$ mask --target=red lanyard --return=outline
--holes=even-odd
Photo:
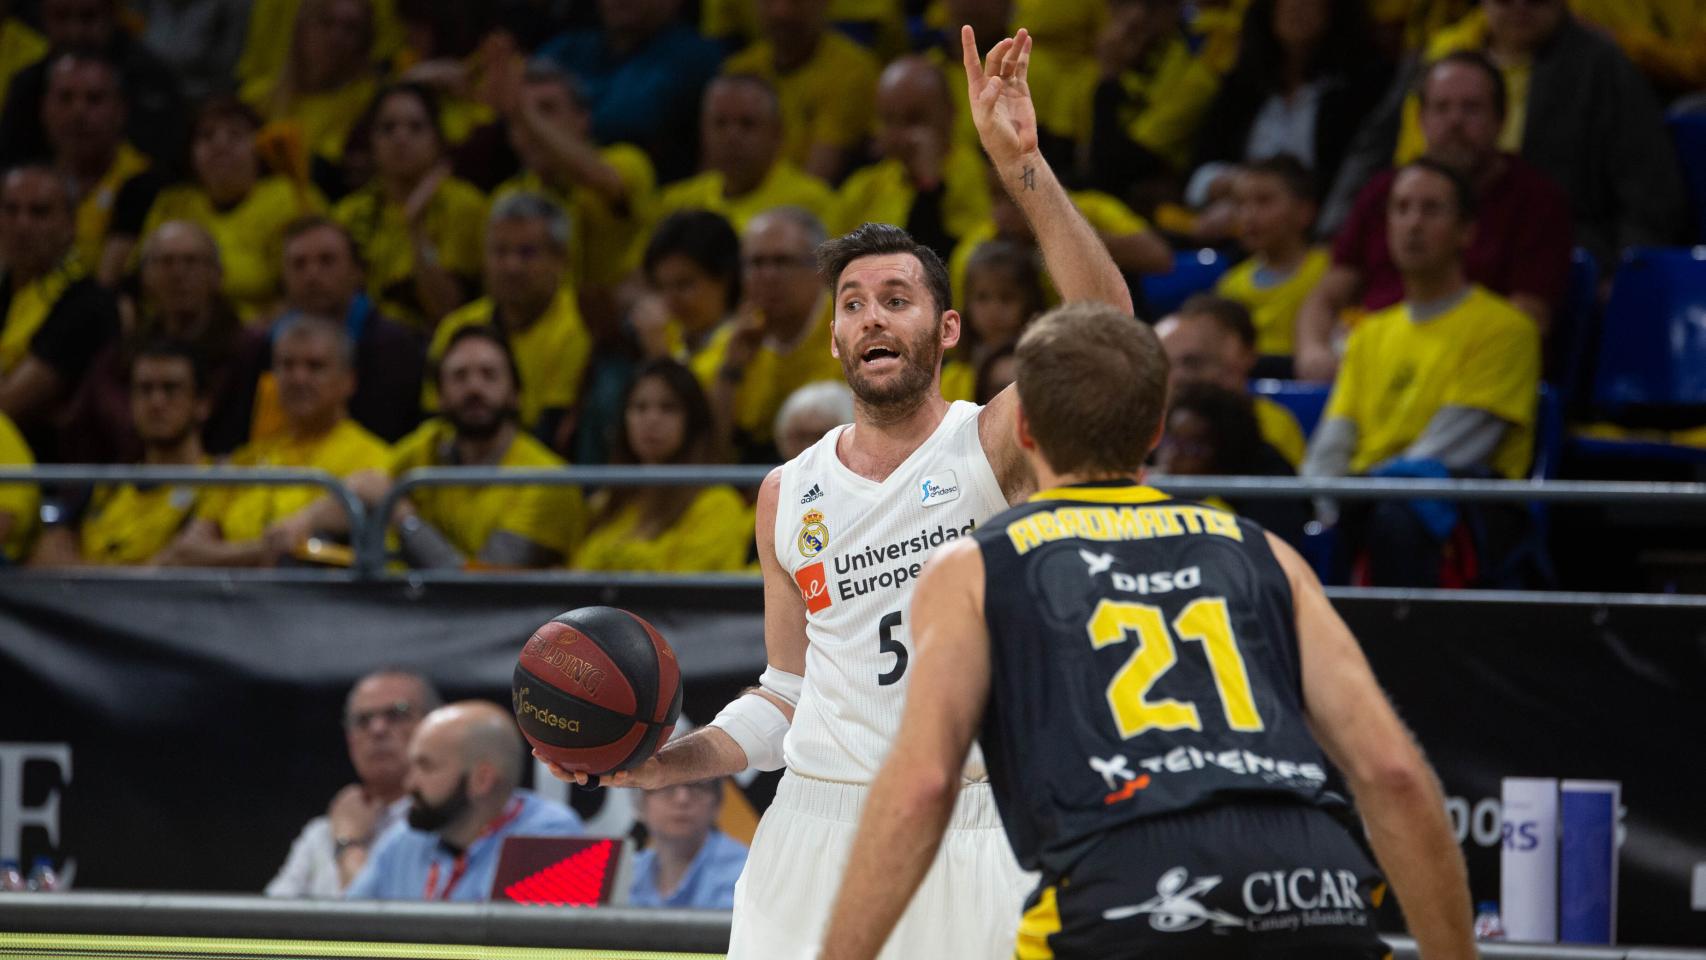
[[[423,899],[430,900],[438,899],[448,901],[452,893],[465,874],[468,866],[468,850],[464,850],[455,860],[449,878],[442,891],[435,897],[434,891],[438,884],[441,866],[435,861],[431,864],[423,894]],[[475,839],[475,843],[503,828],[518,817],[522,808],[522,802],[518,797],[505,812],[491,822]]]

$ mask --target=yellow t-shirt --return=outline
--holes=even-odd
[[[1117,79],[1135,105],[1123,110],[1119,119],[1124,135],[1176,168],[1183,169],[1188,163],[1200,122],[1219,87],[1220,77],[1190,50],[1182,35],[1168,38],[1138,69],[1124,71]],[[1050,122],[1042,124],[1060,135],[1087,143],[1093,124],[1095,90],[1100,81],[1100,71],[1092,58],[1088,69],[1069,75],[1049,106]]]
[[[904,165],[897,159],[886,159],[855,172],[847,178],[837,195],[835,209],[829,225],[832,233],[845,233],[866,222],[884,223],[905,227],[917,194]],[[981,154],[956,143],[950,148],[943,167],[945,190],[942,201],[943,226],[956,241],[991,216],[989,191]]]
[[[1459,304],[1419,324],[1412,319],[1409,305],[1401,303],[1367,316],[1353,331],[1324,415],[1349,419],[1357,425],[1358,444],[1349,469],[1357,474],[1400,454],[1421,435],[1437,412],[1448,405],[1487,411],[1512,425],[1492,457],[1490,466],[1500,475],[1515,479],[1525,474],[1531,460],[1540,370],[1540,338],[1533,320],[1500,297],[1474,285]]]
[[[366,262],[368,293],[386,316],[424,329],[431,326],[416,302],[412,285],[416,267],[414,249],[401,206],[386,201],[377,185],[371,185],[341,200],[332,215],[351,232]],[[483,238],[487,204],[485,195],[470,183],[450,176],[441,183],[423,214],[425,235],[436,251],[440,266],[471,284],[482,275],[484,257]]]
[[[1267,397],[1256,395],[1253,399],[1253,407],[1262,439],[1282,455],[1294,470],[1300,466],[1306,454],[1307,443],[1299,422],[1289,409]]]
[[[505,331],[521,376],[519,416],[524,429],[533,430],[545,410],[574,408],[593,343],[579,312],[575,291],[561,287],[543,315],[523,331]],[[490,298],[481,298],[451,313],[439,324],[429,348],[429,368],[435,367],[455,333],[463,327],[494,324],[495,305]],[[423,389],[423,407],[428,410],[438,410],[438,394],[433,378],[429,377]]]
[[[171,543],[195,512],[198,500],[215,489],[186,486],[156,486],[144,490],[132,484],[98,487],[79,531],[80,553],[86,563],[108,565],[138,565],[146,563]]]
[[[341,478],[365,470],[388,471],[391,454],[386,444],[347,417],[325,434],[311,438],[298,438],[282,432],[247,444],[231,455],[230,466],[242,467],[319,468]],[[216,522],[225,541],[240,542],[258,539],[272,523],[297,513],[327,493],[318,486],[258,486],[226,487],[206,492],[196,512],[198,517]]]
[[[566,191],[555,188],[532,171],[525,171],[499,185],[492,194],[494,202],[512,192],[523,191],[541,194],[561,206],[570,220],[569,282],[577,290],[593,286],[614,287],[639,266],[656,187],[655,171],[646,153],[628,144],[616,144],[599,149],[600,158],[617,172],[628,192],[627,204],[619,209],[596,191],[573,185]]]
[[[4,103],[12,77],[21,70],[37,62],[49,52],[50,46],[46,39],[15,16],[0,19],[0,104]]]
[[[939,47],[933,47],[923,55],[939,70],[954,101],[956,111],[953,134],[953,142],[974,150],[981,150],[981,143],[971,111],[969,92],[961,56],[957,54],[950,56]],[[957,32],[954,45],[958,48]]]
[[[31,341],[44,324],[53,307],[68,287],[87,274],[82,261],[74,251],[59,266],[33,281],[13,291],[11,299],[0,319],[0,374],[8,373],[28,354]]]
[[[1697,89],[1706,85],[1706,0],[1570,0],[1570,8],[1578,17],[1610,32],[1621,49],[1648,75],[1679,88]]]
[[[1096,54],[1096,41],[1109,20],[1106,0],[1015,0],[1011,8],[1010,28],[1025,26],[1034,38],[1027,78],[1037,107],[1039,125],[1053,131],[1064,132],[1073,128],[1075,110],[1069,102],[1069,91],[1093,89],[1100,69]]]
[[[702,209],[717,213],[728,219],[738,233],[743,232],[751,219],[761,212],[782,206],[797,206],[810,212],[822,220],[828,219],[835,205],[835,192],[822,180],[806,172],[786,159],[779,159],[759,184],[750,192],[739,197],[724,196],[724,176],[719,171],[706,171],[668,186],[661,193],[654,211],[659,220],[671,213],[688,209]]]
[[[1100,191],[1068,191],[1074,205],[1101,237],[1120,237],[1148,231],[1151,227],[1146,220],[1117,198]],[[996,238],[996,228],[993,219],[986,218],[961,237],[947,263],[955,301],[955,308],[963,311],[966,267],[978,247]],[[1045,306],[1051,307],[1060,304],[1060,296],[1047,272],[1039,269]]]
[[[301,0],[254,0],[249,6],[245,43],[234,72],[239,87],[246,88],[253,84],[262,83],[269,88],[282,73],[288,61]],[[369,59],[377,68],[397,56],[403,45],[403,26],[396,12],[396,0],[370,0],[374,33]]]
[[[301,141],[309,154],[320,156],[335,163],[341,160],[348,137],[367,109],[378,89],[378,78],[365,75],[332,90],[299,96],[282,105],[275,103],[275,83],[270,77],[245,85],[240,91],[240,97],[268,121],[293,126],[300,131]]]
[[[906,31],[904,11],[898,0],[829,0],[826,17],[831,24],[851,24],[874,30],[873,42],[884,59],[905,53]],[[735,41],[744,43],[759,36],[761,27],[758,11],[758,0],[704,0],[700,4],[700,32],[705,36],[726,42]]]
[[[4,542],[0,542],[0,552],[8,561],[19,562],[25,558],[36,528],[39,511],[39,488],[33,484],[0,484],[0,513],[9,514],[12,519],[11,529]],[[13,467],[34,467],[35,461],[32,452],[21,434],[5,414],[0,412],[0,466]]]
[[[1324,275],[1331,263],[1330,252],[1324,248],[1314,248],[1309,251],[1296,269],[1288,276],[1276,284],[1261,287],[1256,280],[1258,265],[1256,256],[1248,258],[1224,275],[1216,284],[1216,293],[1249,307],[1256,330],[1256,350],[1263,355],[1289,356],[1293,350],[1296,316],[1304,301]]]
[[[801,386],[823,380],[842,380],[843,374],[840,362],[830,353],[832,304],[827,297],[811,328],[790,348],[782,349],[767,342],[760,345],[746,369],[735,399],[735,425],[756,443],[766,443],[772,438],[775,417],[788,396]],[[688,364],[707,391],[711,392],[735,327],[731,321],[718,328],[702,350]]]
[[[640,520],[640,506],[632,504],[588,532],[570,565],[576,570],[650,572],[741,572],[753,537],[754,519],[752,510],[734,487],[714,486],[700,491],[677,522],[654,537],[639,540],[633,533]]]
[[[268,177],[259,181],[244,199],[226,211],[216,208],[204,189],[191,183],[162,190],[150,209],[143,228],[145,238],[166,221],[188,220],[208,229],[218,246],[223,274],[222,289],[246,323],[255,321],[281,297],[280,276],[284,228],[295,218],[325,210],[325,199],[313,185],[298,185],[283,177]]]
[[[75,211],[75,243],[77,252],[85,263],[96,264],[100,262],[102,251],[111,223],[115,203],[122,188],[131,178],[147,170],[151,165],[148,157],[127,142],[120,144],[113,162],[103,176],[84,194]]]
[[[871,133],[874,119],[874,96],[880,65],[873,55],[834,29],[825,31],[812,58],[799,68],[783,76],[775,68],[773,46],[766,40],[757,41],[724,62],[723,71],[729,74],[751,74],[761,76],[777,87],[784,127],[782,156],[804,167],[815,144],[826,144],[842,148],[852,146]]]
[[[1503,152],[1520,153],[1526,121],[1526,109],[1531,76],[1531,64],[1501,66],[1506,88],[1506,106],[1504,124],[1497,144]],[[1463,50],[1483,50],[1487,43],[1487,31],[1484,13],[1477,8],[1454,24],[1435,33],[1428,41],[1423,62],[1430,63],[1450,53]],[[1418,94],[1414,90],[1406,96],[1401,108],[1401,124],[1393,159],[1395,167],[1410,162],[1425,153],[1426,141],[1420,126]]]
[[[460,487],[434,485],[413,488],[408,495],[421,518],[438,530],[470,560],[477,558],[492,534],[503,530],[567,557],[584,532],[586,517],[581,489],[571,486],[482,486]],[[454,428],[444,419],[434,418],[403,438],[392,449],[391,471],[394,477],[418,467],[445,466],[453,461],[447,454],[454,439]],[[567,464],[531,435],[518,430],[498,466],[516,468],[559,468]]]

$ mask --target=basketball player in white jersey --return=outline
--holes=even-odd
[[[737,772],[747,767],[788,768],[760,825],[737,891],[729,956],[741,960],[784,960],[815,955],[869,786],[896,735],[903,706],[910,646],[903,617],[923,562],[933,548],[956,538],[1033,492],[1034,479],[1014,439],[1015,392],[1010,387],[984,407],[943,399],[940,388],[941,357],[959,338],[961,318],[952,308],[947,272],[937,256],[894,227],[868,224],[819,248],[819,263],[835,302],[833,347],[856,398],[854,424],[839,429],[765,478],[757,504],[757,544],[764,578],[767,669],[756,686],[728,706],[710,725],[667,746],[635,770],[609,777],[609,785],[653,788]],[[980,65],[971,28],[964,27],[962,45],[974,118],[989,159],[1035,230],[1048,269],[1064,300],[1098,301],[1131,313],[1129,290],[1102,243],[1076,210],[1038,150],[1035,115],[1025,78],[1031,43],[1025,30],[998,43]],[[928,876],[882,955],[885,959],[1010,957],[1015,923],[1032,881],[1020,871],[1008,847],[978,756],[973,755],[947,837]],[[588,782],[557,767],[558,777]]]

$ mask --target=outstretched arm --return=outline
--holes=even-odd
[[[872,786],[823,944],[820,960],[861,960],[876,956],[932,864],[957,798],[962,768],[984,712],[990,680],[989,642],[983,615],[983,561],[974,541],[962,540],[938,550],[924,568],[909,616],[917,653],[899,738]]]
[[[1047,270],[1063,300],[1103,302],[1129,313],[1133,310],[1129,288],[1101,239],[1077,210],[1040,152],[1035,107],[1028,87],[1027,74],[1032,41],[1026,29],[997,43],[980,63],[973,28],[964,25],[960,34],[972,113],[981,141],[1005,187],[1030,222],[1043,254]]]
[[[756,514],[757,547],[764,580],[764,624],[767,661],[770,670],[803,678],[807,646],[805,604],[793,579],[781,565],[774,551],[774,535],[781,482],[780,466],[768,475],[760,488]],[[632,770],[614,774],[604,781],[610,786],[649,789],[739,773],[753,762],[734,736],[715,724],[708,724],[670,744]],[[792,703],[761,686],[746,690],[738,701],[761,697],[767,704],[753,704],[761,709],[775,708],[790,725],[795,711]],[[591,781],[586,774],[568,771],[535,751],[534,755],[559,779],[584,785]]]

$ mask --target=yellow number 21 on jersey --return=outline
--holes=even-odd
[[[1229,727],[1238,731],[1260,731],[1265,727],[1257,710],[1244,661],[1235,641],[1225,598],[1203,596],[1189,603],[1174,621],[1170,632],[1159,607],[1147,604],[1101,599],[1086,626],[1094,649],[1125,642],[1129,633],[1137,634],[1137,647],[1108,684],[1107,698],[1122,738],[1129,739],[1150,730],[1202,729],[1196,705],[1172,699],[1152,701],[1145,698],[1160,676],[1177,663],[1174,637],[1202,642]]]

